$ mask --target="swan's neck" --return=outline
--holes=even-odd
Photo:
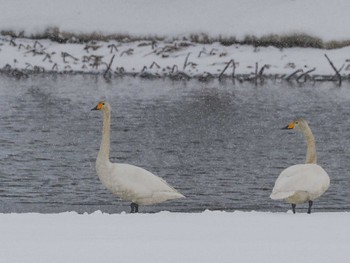
[[[98,155],[98,159],[103,160],[109,160],[110,146],[110,111],[103,111],[103,121],[102,140],[100,145],[100,149]]]
[[[315,140],[311,130],[307,124],[304,129],[303,132],[306,139],[307,145],[307,150],[306,159],[305,163],[316,163],[317,161],[316,148],[315,144]]]

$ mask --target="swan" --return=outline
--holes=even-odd
[[[292,205],[293,214],[295,212],[296,204],[308,202],[308,214],[310,214],[313,201],[319,197],[329,188],[330,182],[330,178],[324,169],[320,166],[316,164],[317,158],[316,153],[315,140],[311,130],[307,122],[302,118],[293,121],[283,129],[295,129],[301,131],[306,139],[307,145],[307,151],[305,164],[299,164],[291,166],[282,171],[276,181],[270,198],[274,200],[284,199]]]
[[[109,103],[101,100],[92,110],[99,110],[103,112],[103,122],[102,139],[96,162],[96,169],[98,177],[104,186],[113,194],[126,201],[131,201],[131,213],[137,213],[138,211],[139,205],[150,205],[159,203],[173,199],[184,198],[185,196],[180,193],[159,177],[144,169],[133,165],[121,163],[111,163],[109,159],[110,147],[110,129],[111,107]]]

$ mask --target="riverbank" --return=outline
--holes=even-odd
[[[76,73],[99,74],[109,79],[121,76],[136,76],[147,78],[197,79],[205,81],[215,78],[227,78],[242,81],[248,80],[258,83],[268,78],[302,83],[312,81],[335,81],[341,86],[341,80],[349,78],[350,68],[350,30],[348,26],[350,19],[347,13],[350,7],[350,3],[345,0],[338,0],[331,3],[325,0],[311,1],[267,0],[263,5],[258,1],[230,0],[210,1],[154,1],[150,2],[105,0],[101,2],[76,0],[72,2],[67,0],[49,3],[43,0],[36,0],[29,2],[20,0],[4,4],[0,24],[0,71],[19,78],[35,73]]]
[[[219,43],[205,44],[196,43],[184,40],[168,41],[145,40],[133,41],[126,40],[122,41],[90,41],[86,43],[60,43],[49,40],[39,40],[22,38],[0,37],[0,71],[12,76],[20,78],[32,73],[78,73],[99,74],[109,78],[124,76],[136,76],[144,78],[159,78],[168,77],[174,79],[198,79],[204,81],[216,78],[222,79],[227,78],[243,81],[247,80],[259,82],[267,78],[272,78],[280,80],[294,81],[301,83],[308,81],[337,81],[349,78],[350,68],[349,47],[328,50],[312,48],[297,48],[257,47],[246,45],[235,45],[225,46]]]

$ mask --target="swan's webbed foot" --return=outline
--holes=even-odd
[[[132,202],[130,206],[131,208],[131,213],[138,213],[138,204],[137,204],[133,202]]]
[[[313,201],[309,200],[309,203],[308,212],[306,213],[311,214],[311,210],[313,203]]]
[[[296,204],[292,204],[292,209],[294,215],[296,212]]]

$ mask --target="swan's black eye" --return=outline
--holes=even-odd
[[[298,121],[296,121],[295,124],[298,124]]]

